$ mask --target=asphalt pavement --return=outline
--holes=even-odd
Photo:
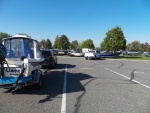
[[[51,70],[47,69],[42,69],[43,72],[42,87],[39,91],[33,87],[27,87],[8,93],[6,89],[0,89],[0,112],[3,113],[28,113],[26,112],[33,113],[150,113],[150,61],[140,61],[118,60],[107,59],[93,60],[86,60],[82,57],[63,57],[59,56],[58,59],[58,64],[56,68]]]

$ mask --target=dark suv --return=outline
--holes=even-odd
[[[51,49],[41,49],[42,54],[45,59],[43,63],[42,68],[46,67],[51,68],[55,68],[57,64],[57,55],[56,57],[57,52],[55,50]]]

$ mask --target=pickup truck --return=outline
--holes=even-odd
[[[101,57],[100,51],[92,50],[90,50],[84,54],[84,56],[86,60],[89,59],[100,59]]]

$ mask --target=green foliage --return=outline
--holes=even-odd
[[[69,49],[74,49],[74,47],[72,43],[69,44]]]
[[[54,48],[63,49],[68,49],[70,44],[69,39],[66,37],[68,36],[62,35],[59,37],[57,36],[55,40],[53,48],[54,46]]]
[[[133,41],[133,42],[128,44],[127,47],[128,50],[135,50],[139,51],[140,49],[140,42],[138,41]]]
[[[143,46],[142,50],[143,52],[146,51],[150,51],[150,46],[147,41]]]
[[[120,27],[117,27],[113,28],[107,32],[106,31],[106,36],[102,42],[101,41],[100,48],[95,48],[92,40],[90,39],[88,39],[82,42],[83,43],[79,43],[77,42],[79,41],[75,40],[70,43],[69,40],[66,35],[57,36],[54,43],[53,48],[64,49],[74,49],[78,48],[79,49],[86,48],[106,50],[116,51],[119,50],[125,50],[126,48],[126,40],[124,36],[123,32]],[[150,46],[148,42],[142,43],[141,43],[138,41],[133,41],[127,45],[127,49],[130,50],[137,50],[142,52],[146,51],[150,51]],[[50,40],[48,39],[42,39],[39,43],[40,47],[47,48],[52,48],[52,44]],[[3,38],[12,37],[8,33],[0,32],[0,42],[1,42]],[[27,35],[28,37],[32,37],[24,33],[19,33],[19,35]]]
[[[59,36],[57,35],[54,42],[53,48],[58,48],[59,46]]]
[[[73,41],[72,42],[72,43],[75,49],[78,48],[78,42],[79,41],[75,40]]]
[[[144,43],[140,43],[139,41],[134,41],[132,42],[127,45],[127,49],[130,50],[135,50],[143,52],[146,51],[150,51],[150,44],[149,46],[148,42]]]
[[[96,47],[95,50],[101,50],[101,48],[100,47]]]
[[[77,49],[79,44],[77,40],[75,40],[71,42],[69,46],[70,49]]]
[[[0,42],[1,42],[3,38],[11,37],[12,36],[8,34],[3,32],[0,32]]]
[[[124,36],[123,32],[120,27],[116,27],[110,30],[106,33],[106,37],[104,39],[101,44],[101,49],[105,50],[109,50],[114,51],[122,50],[126,49],[126,40]]]
[[[78,49],[80,49],[81,51],[82,47],[82,43],[79,43],[78,45]]]
[[[69,40],[65,35],[61,35],[60,40],[60,49],[65,49],[65,50],[69,48],[69,44],[70,44]]]
[[[86,39],[88,40],[83,41],[81,45],[82,48],[86,48],[95,49],[95,47],[92,40],[90,39]]]
[[[50,48],[48,49],[52,48],[52,44],[50,40],[48,38],[46,41],[45,48]]]
[[[51,49],[52,48],[52,44],[50,40],[48,39],[44,40],[46,39],[43,39],[39,42],[40,48],[46,48]]]

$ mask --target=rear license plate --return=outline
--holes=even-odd
[[[21,72],[21,68],[5,68],[5,74],[15,75],[19,75]]]

